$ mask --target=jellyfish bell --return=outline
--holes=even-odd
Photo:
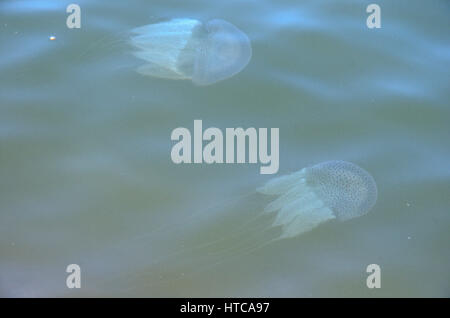
[[[208,85],[233,76],[241,71],[250,61],[252,54],[252,50],[249,39],[246,34],[230,23],[223,20],[216,19],[210,21],[205,24],[206,37],[199,50],[194,63],[194,70],[192,78],[193,82],[200,85]]]
[[[143,26],[132,30],[131,45],[137,49],[135,56],[147,62],[137,69],[140,74],[169,79],[190,80],[198,85],[209,85],[233,76],[238,73],[249,63],[252,53],[250,42],[246,34],[227,21],[216,19],[203,23],[194,19],[175,19],[167,21]]]
[[[258,192],[269,195],[278,195],[276,199],[267,205],[265,209],[265,213],[276,213],[273,225],[282,227],[282,233],[280,238],[290,238],[311,230],[323,222],[334,219],[345,221],[368,213],[375,204],[377,197],[377,186],[372,176],[366,171],[352,163],[341,161],[327,161],[301,170],[295,173],[273,179],[260,188]]]

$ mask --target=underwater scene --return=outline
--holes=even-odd
[[[0,297],[450,297],[450,0],[340,0],[191,0],[113,1],[1,0],[0,13]]]

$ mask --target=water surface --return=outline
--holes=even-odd
[[[78,30],[67,29],[65,7],[58,1],[5,1],[0,4],[0,269],[0,296],[265,296],[304,297],[317,296],[410,297],[450,296],[449,210],[450,202],[450,130],[449,126],[450,8],[449,1],[377,1],[382,10],[382,29],[370,30],[365,25],[367,1],[298,1],[288,0],[206,1],[131,1],[123,2],[81,1],[82,27]],[[193,119],[202,119],[204,127],[280,127],[280,175],[296,171],[307,165],[329,160],[350,160],[370,172],[378,183],[378,204],[368,215],[342,224],[331,222],[296,238],[271,244],[248,255],[231,255],[218,262],[199,251],[169,255],[197,242],[207,242],[221,236],[265,206],[252,192],[273,176],[259,175],[259,165],[174,165],[170,158],[170,132],[177,127],[193,128]],[[252,42],[253,57],[249,65],[235,77],[211,86],[198,87],[187,81],[170,81],[141,76],[133,70],[139,63],[130,53],[126,43],[128,30],[153,21],[178,17],[226,19],[248,34]],[[78,263],[82,269],[82,289],[70,290],[65,286],[67,264]],[[382,266],[382,289],[370,290],[366,287],[366,266],[373,263]]]

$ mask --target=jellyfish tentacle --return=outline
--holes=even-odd
[[[113,35],[109,34],[101,36],[96,40],[89,44],[81,53],[77,55],[75,59],[78,61],[85,57],[90,55],[91,53],[100,49],[106,49],[110,50],[120,44],[124,44],[124,47],[127,42],[127,38],[129,37],[130,33],[129,31],[122,31]]]
[[[172,79],[187,79],[191,78],[188,74],[184,74],[178,67],[179,58],[181,53],[187,46],[193,34],[193,30],[201,25],[201,22],[191,19],[176,19],[164,22],[144,26],[133,29],[132,33],[137,34],[131,38],[131,44],[140,50],[134,55],[150,63],[138,69],[141,74]],[[194,54],[195,52],[191,52],[191,59],[193,64]]]
[[[263,186],[258,188],[257,192],[268,195],[278,195],[286,192],[293,186],[299,183],[304,183],[304,169],[300,170],[300,171],[287,175],[275,178],[269,181]]]
[[[279,239],[287,238],[291,238],[303,233],[307,232],[313,229],[319,225],[327,221],[332,220],[336,218],[331,210],[323,206],[324,207],[319,208],[303,209],[292,221],[288,223],[283,225],[283,231]]]
[[[256,227],[248,227],[253,223],[259,219],[264,216],[261,214],[259,214],[254,216],[245,222],[239,225],[238,229],[234,229],[225,236],[223,236],[215,240],[194,246],[194,247],[189,248],[189,251],[194,251],[209,247],[213,247],[219,243],[227,241],[231,241],[244,236],[250,232],[254,231]],[[261,227],[261,223],[257,228]]]
[[[177,80],[189,79],[189,77],[183,74],[178,72],[174,72],[173,70],[166,68],[158,67],[157,65],[150,63],[148,63],[137,68],[137,70],[136,70],[139,74],[144,75],[152,74],[152,76],[162,78]]]
[[[253,227],[250,227],[246,230],[227,238],[228,240],[228,247],[218,249],[215,253],[211,253],[210,255],[224,255],[229,251],[233,252],[238,251],[240,247],[245,246],[252,242],[252,240],[257,239],[264,239],[267,232],[272,231],[277,227],[275,226],[271,226],[270,220],[266,220],[266,222],[262,222]],[[263,214],[260,216],[264,216]],[[274,235],[277,237],[278,235]],[[237,243],[233,242],[237,241]]]
[[[206,265],[201,265],[197,266],[194,270],[182,276],[179,276],[170,280],[163,280],[158,283],[161,285],[172,283],[188,278],[192,279],[196,275],[201,275],[208,271],[212,270],[219,265],[227,261],[230,261],[239,257],[248,256],[263,248],[267,247],[275,242],[279,241],[280,237],[277,237],[261,243],[253,244],[245,248],[238,251],[234,251],[226,255],[221,255],[220,259]]]
[[[276,199],[270,203],[265,207],[264,211],[268,213],[277,211],[284,207],[287,203],[291,202],[296,201],[300,204],[308,204],[308,202],[314,199],[314,194],[310,191],[308,189],[305,185],[304,179],[300,179],[299,185],[292,186],[292,188],[286,190],[284,194],[282,194]]]
[[[181,227],[185,227],[205,217],[213,210],[226,207],[230,205],[235,204],[241,200],[249,197],[253,195],[255,191],[250,191],[232,199],[228,199],[224,202],[216,203],[205,208],[197,211],[190,215],[187,219],[182,221],[175,225],[173,224],[165,224],[157,226],[156,228],[134,237],[115,245],[110,247],[116,249],[122,247],[126,244],[150,238],[158,234],[169,231],[174,231]]]

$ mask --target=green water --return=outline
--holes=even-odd
[[[381,6],[382,29],[366,28],[368,1],[295,1],[291,0],[227,1],[78,1],[82,15],[82,29],[67,29],[65,5],[55,1],[6,1],[0,2],[0,296],[172,296],[371,297],[450,296],[450,175],[449,78],[450,56],[450,3],[446,1],[375,1]],[[279,241],[247,253],[239,253],[239,236],[212,246],[214,250],[193,248],[228,235],[249,235],[265,228],[265,223],[247,223],[264,208],[264,200],[252,192],[273,176],[259,174],[259,165],[175,165],[170,158],[172,130],[178,127],[193,129],[193,119],[202,119],[204,127],[276,127],[280,129],[280,176],[326,160],[349,160],[369,171],[378,184],[378,202],[368,215],[343,223],[330,222],[293,239]],[[244,31],[252,41],[253,56],[248,66],[234,77],[204,88],[187,81],[172,81],[141,76],[134,71],[139,62],[130,53],[126,43],[128,30],[162,18],[189,17],[205,21],[212,18],[226,19]],[[66,288],[66,265],[77,263],[82,269],[82,289],[73,290]],[[373,263],[381,265],[381,289],[366,288],[366,266]]]

